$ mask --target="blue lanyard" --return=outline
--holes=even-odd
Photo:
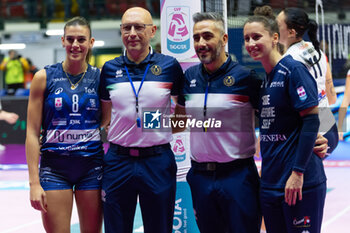
[[[210,83],[208,80],[207,86],[205,92],[204,102],[203,113],[203,114],[205,118],[207,114],[207,103],[208,95],[210,84]],[[207,132],[207,128],[203,127],[203,131],[206,132]]]
[[[136,91],[135,87],[132,81],[131,77],[127,68],[127,66],[125,66],[125,69],[129,80],[133,90],[134,94],[135,94],[136,102],[135,108],[136,108],[137,117],[136,121],[138,129],[139,128],[141,127],[141,120],[139,116],[139,111],[138,96],[143,84],[147,73],[149,68],[150,64],[148,64],[145,71],[140,85],[137,92]]]
[[[210,82],[208,82],[207,85],[205,92],[204,103],[203,113],[204,117],[206,117],[207,109],[207,105],[208,93],[210,85]]]

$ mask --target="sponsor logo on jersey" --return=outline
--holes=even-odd
[[[51,80],[54,82],[59,82],[68,80],[64,77],[60,77],[62,78],[55,78]]]
[[[81,81],[84,83],[86,83],[90,84],[95,82],[96,80],[92,78],[85,78]]]
[[[57,95],[63,92],[63,88],[61,87],[57,88],[55,91],[56,96]]]
[[[96,99],[89,99],[90,106],[86,107],[86,110],[91,111],[98,111],[97,104],[96,103]]]
[[[226,76],[228,77],[225,77],[223,81],[224,85],[229,87],[233,85],[234,85],[235,81],[234,77],[230,76]]]
[[[62,109],[62,97],[58,97],[56,98],[55,99],[55,108],[58,112],[59,111]]]
[[[92,107],[86,107],[86,110],[91,111],[98,111],[98,108],[94,107],[96,108]]]
[[[157,111],[145,111],[143,114],[143,127],[146,129],[160,129],[161,125],[161,114],[158,109]]]
[[[62,126],[67,125],[67,119],[63,118],[56,118],[58,119],[53,119],[52,121],[52,125],[55,126]]]
[[[294,218],[293,221],[293,225],[297,227],[310,227],[311,220],[309,216],[306,216],[301,219]]]
[[[116,71],[116,73],[115,77],[118,78],[122,77],[123,76],[123,72],[122,69],[120,69]]]
[[[85,93],[92,95],[96,95],[97,93],[95,88],[91,88],[85,87]]]
[[[70,125],[80,125],[80,120],[78,119],[71,119],[70,121]]]
[[[81,114],[79,113],[70,113],[69,116],[81,116]]]
[[[286,71],[279,70],[276,72],[283,74],[281,75],[286,75],[288,73]]]
[[[68,146],[61,146],[57,147],[58,150],[63,151],[65,151],[61,154],[64,155],[68,155],[70,154],[66,151],[72,151],[83,150],[87,150],[88,148],[88,146],[70,145]]]
[[[157,76],[161,74],[162,72],[162,68],[158,65],[153,65],[151,68],[151,72],[155,75]]]
[[[271,134],[267,135],[260,135],[261,139],[261,141],[266,142],[273,142],[286,141],[287,139],[287,137],[283,134]]]
[[[99,141],[100,139],[100,133],[98,129],[77,130],[60,130],[54,129],[56,130],[48,130],[47,133],[47,138],[46,142],[49,143],[56,143],[75,144],[81,142],[95,141]]]
[[[297,88],[297,92],[300,100],[303,101],[305,101],[307,99],[307,95],[303,86],[301,86]]]
[[[318,101],[320,101],[326,97],[326,91],[324,90],[322,90],[321,93],[318,94]]]
[[[275,82],[271,82],[270,87],[270,88],[279,87],[284,87],[284,81],[273,81]]]
[[[91,99],[89,100],[91,107],[96,108],[96,99]]]
[[[270,105],[270,95],[265,95],[261,97],[262,101],[262,105],[267,106],[265,105]]]
[[[85,120],[84,122],[87,124],[94,124],[98,121],[94,120]]]
[[[196,79],[192,79],[190,82],[190,87],[196,87]]]
[[[269,129],[271,125],[275,122],[275,119],[262,119],[262,122],[261,129]]]

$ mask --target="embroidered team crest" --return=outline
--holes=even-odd
[[[154,65],[151,67],[151,71],[154,75],[158,75],[157,76],[161,74],[162,70],[160,66],[158,65]]]
[[[303,86],[301,86],[297,88],[297,92],[300,100],[303,101],[305,101],[307,99],[307,95]]]
[[[233,76],[228,76],[226,77],[225,77],[223,81],[224,85],[229,87],[230,86],[234,85],[235,80]]]

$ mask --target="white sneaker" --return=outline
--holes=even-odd
[[[0,151],[4,151],[6,149],[4,145],[0,144]]]

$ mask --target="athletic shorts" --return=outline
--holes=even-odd
[[[102,164],[102,155],[95,156],[91,157],[72,157],[53,154],[46,154],[41,156],[40,169],[39,171],[40,183],[42,187],[45,191],[52,190],[63,190],[67,189],[80,190],[94,190],[101,189],[102,171],[103,173]]]

